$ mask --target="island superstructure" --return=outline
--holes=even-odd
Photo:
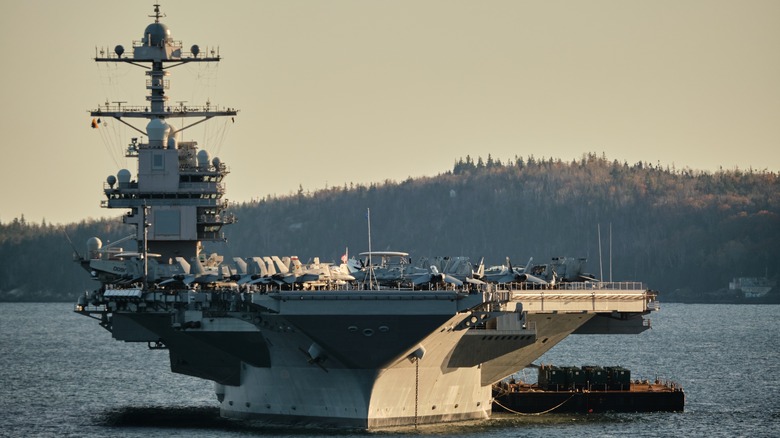
[[[126,63],[146,68],[147,105],[137,106],[107,105],[90,112],[94,118],[114,118],[149,138],[147,143],[139,142],[139,138],[133,138],[126,152],[127,157],[138,159],[137,180],[131,180],[131,173],[125,169],[119,171],[117,175],[107,177],[105,208],[127,208],[131,210],[124,218],[125,223],[136,225],[137,233],[135,240],[139,242],[144,240],[143,232],[148,232],[149,251],[160,254],[164,258],[179,256],[188,259],[197,255],[201,241],[222,239],[221,227],[233,221],[233,216],[222,214],[226,206],[222,181],[228,171],[218,158],[211,159],[205,150],[198,151],[196,142],[177,142],[177,136],[181,131],[215,117],[236,116],[237,110],[211,108],[209,104],[201,106],[170,105],[166,91],[170,88],[169,69],[186,63],[207,63],[221,61],[218,51],[211,50],[209,54],[202,54],[199,45],[193,45],[187,53],[180,42],[174,41],[169,28],[160,21],[159,5],[155,5],[154,22],[146,26],[141,40],[133,43],[132,54],[126,54],[123,45],[115,46],[113,54],[103,48],[94,59],[98,63]],[[168,122],[172,119],[198,119],[178,129]],[[149,120],[144,131],[124,119],[144,119]],[[145,206],[147,215],[142,214]]]
[[[99,238],[90,239],[81,264],[100,285],[80,298],[75,311],[98,320],[117,340],[146,343],[152,349],[168,349],[172,371],[213,381],[222,416],[285,424],[322,425],[365,429],[487,418],[491,415],[492,384],[524,368],[571,333],[640,333],[650,325],[642,316],[653,310],[655,296],[640,283],[603,282],[563,271],[570,264],[562,258],[540,270],[529,263],[523,270],[509,267],[487,276],[459,257],[442,264],[413,269],[401,252],[369,253],[361,265],[301,264],[295,257],[251,256],[227,264],[217,255],[204,256],[200,242],[222,239],[221,227],[235,221],[225,208],[223,179],[228,173],[226,165],[192,143],[178,140],[181,130],[215,117],[237,116],[237,110],[168,105],[168,69],[189,62],[219,62],[219,51],[209,50],[207,57],[194,45],[187,53],[162,22],[159,5],[155,5],[154,21],[126,55],[123,46],[100,52],[95,61],[138,65],[147,69],[146,106],[108,106],[91,111],[92,118],[113,118],[132,127],[149,140],[132,139],[125,155],[138,161],[135,177],[125,168],[106,178],[104,208],[128,210],[123,220],[137,230],[126,240],[103,246]],[[168,121],[175,118],[197,118],[193,123],[176,130]],[[388,255],[400,256],[404,262],[397,266],[377,260]],[[125,119],[146,119],[145,129],[139,129]]]

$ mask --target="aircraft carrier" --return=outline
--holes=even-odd
[[[141,134],[131,139],[124,156],[138,162],[134,173],[124,168],[106,178],[104,208],[126,210],[123,221],[136,227],[132,236],[105,246],[97,236],[88,240],[86,254],[78,259],[99,286],[80,297],[74,311],[95,319],[119,341],[146,343],[150,349],[168,349],[172,371],[213,381],[222,416],[273,423],[366,429],[488,418],[491,412],[493,384],[525,367],[572,333],[638,333],[650,327],[644,316],[654,309],[655,295],[640,283],[603,282],[579,274],[577,259],[558,259],[547,265],[482,269],[459,257],[421,268],[413,267],[404,253],[367,253],[361,262],[303,264],[293,257],[246,257],[227,264],[220,256],[202,252],[202,242],[223,240],[222,227],[233,222],[224,193],[225,164],[192,141],[182,141],[181,132],[208,119],[238,116],[236,109],[169,104],[169,70],[182,64],[220,62],[219,49],[185,48],[162,22],[159,5],[155,5],[153,20],[130,48],[96,49],[97,63],[124,63],[145,68],[147,96],[145,105],[107,104],[90,111],[94,129],[107,120],[122,122]],[[147,124],[139,128],[133,123],[140,120]]]

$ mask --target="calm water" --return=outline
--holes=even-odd
[[[610,336],[570,336],[540,360],[559,365],[620,365],[632,370],[633,377],[674,379],[683,385],[687,396],[685,413],[521,416],[501,416],[479,424],[452,425],[367,434],[333,433],[329,436],[421,435],[471,437],[638,436],[780,436],[780,306],[744,306],[666,304],[653,317],[653,329],[640,335]],[[319,436],[322,431],[266,429],[219,419],[212,383],[171,373],[166,351],[148,351],[145,344],[129,344],[115,341],[93,320],[74,314],[69,304],[0,304],[0,436],[200,437],[223,436]]]

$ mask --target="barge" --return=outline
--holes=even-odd
[[[538,415],[548,413],[584,413],[623,412],[684,412],[685,394],[683,388],[675,382],[657,379],[653,381],[645,380],[631,380],[630,370],[620,367],[599,367],[595,366],[573,367],[559,367],[547,365],[539,367],[539,382],[535,384],[513,381],[502,381],[494,386],[494,396],[493,411],[532,415]]]

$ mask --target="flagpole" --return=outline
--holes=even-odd
[[[371,236],[371,231],[370,212],[370,208],[367,208],[367,212],[368,238],[368,248],[369,254],[368,258],[369,276],[369,289],[373,290],[373,266],[372,259]]]

